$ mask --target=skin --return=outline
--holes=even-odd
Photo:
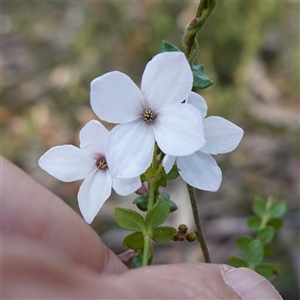
[[[223,274],[231,268],[225,265],[203,264],[181,264],[152,266],[129,270],[113,252],[102,242],[94,231],[70,208],[59,198],[36,182],[21,170],[4,158],[1,158],[1,197],[2,219],[1,223],[2,241],[2,299],[35,299],[39,298],[58,299],[242,299],[233,289],[223,281]]]

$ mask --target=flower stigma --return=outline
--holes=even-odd
[[[104,170],[108,167],[107,164],[106,159],[103,155],[102,157],[98,158],[95,164],[98,170]]]
[[[149,108],[145,109],[144,109],[142,114],[143,120],[147,123],[153,122],[156,118],[157,116],[158,115]]]

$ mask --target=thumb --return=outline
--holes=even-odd
[[[225,267],[223,274],[224,282],[228,285],[243,299],[270,299],[274,300],[279,299],[283,299],[275,289],[271,283],[262,276],[251,270],[246,268],[237,268],[237,269],[229,267]]]

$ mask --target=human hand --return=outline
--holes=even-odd
[[[92,229],[70,208],[60,199],[39,184],[3,157],[1,161],[2,175],[1,195],[2,217],[1,227],[2,235],[2,297],[13,299],[27,298],[70,299],[273,299],[281,299],[278,293],[270,283],[261,276],[250,270],[242,268],[236,269],[225,265],[203,264],[180,264],[152,266],[129,270],[112,251],[107,248]]]

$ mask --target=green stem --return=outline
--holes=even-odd
[[[193,187],[188,184],[187,183],[187,187],[189,195],[193,213],[193,215],[196,227],[197,233],[197,239],[199,243],[202,250],[203,256],[206,263],[211,263],[211,262],[207,245],[205,241],[204,235],[202,229],[200,220],[197,206],[197,202],[195,190]]]
[[[148,198],[148,207],[147,211],[149,211],[153,206],[155,202],[155,196],[156,192],[155,188],[156,184],[156,179],[154,178],[150,178],[148,182],[148,191],[149,189]]]
[[[149,235],[149,234],[145,233],[147,234],[144,234],[144,244],[143,257],[142,266],[147,266],[149,263],[149,258],[151,243],[151,239]]]
[[[196,50],[195,47],[197,48],[196,42],[196,35],[202,28],[209,17],[212,13],[216,5],[216,0],[202,0],[199,4],[196,15],[195,19],[193,19],[187,27],[183,36],[183,49],[186,56],[191,65],[194,59],[195,55],[193,55],[193,52],[197,52],[197,49]]]

